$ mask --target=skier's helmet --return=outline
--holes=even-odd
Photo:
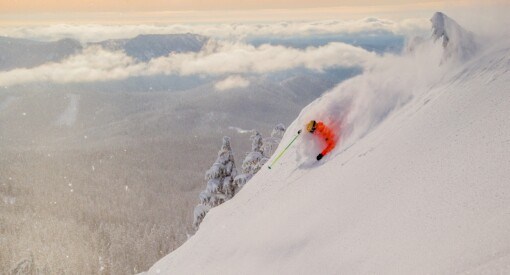
[[[316,128],[316,122],[315,120],[311,120],[307,125],[307,131],[311,133],[315,133],[314,132]]]

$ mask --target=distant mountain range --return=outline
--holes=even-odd
[[[198,52],[208,40],[208,38],[200,35],[190,34],[153,34],[149,35],[139,35],[130,39],[116,39],[82,45],[79,41],[71,39],[64,39],[52,42],[43,42],[23,39],[4,37],[0,37],[0,70],[11,70],[17,68],[32,68],[50,62],[58,62],[72,55],[80,52],[86,45],[99,45],[106,49],[113,50],[122,50],[128,55],[140,61],[146,62],[151,59],[167,55],[171,53],[194,52]]]
[[[17,68],[29,68],[44,64],[45,63],[59,61],[82,50],[82,46],[78,41],[71,39],[64,39],[53,42],[41,42],[24,39],[0,37],[0,70],[11,70]]]
[[[92,43],[89,45],[101,45],[103,48],[111,50],[123,50],[128,55],[145,62],[151,59],[167,55],[171,53],[194,52],[200,51],[209,38],[204,36],[187,33],[189,34],[161,34],[139,35],[134,38],[128,39],[120,39],[108,40],[96,43]]]

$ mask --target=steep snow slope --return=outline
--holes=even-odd
[[[367,72],[342,84],[304,109],[288,131],[279,149],[289,142],[296,131],[312,118],[323,120],[343,131],[340,146],[318,164],[313,158],[320,150],[309,135],[304,134],[273,170],[263,169],[231,200],[209,212],[197,233],[180,248],[155,264],[147,273],[152,274],[430,274],[474,273],[508,274],[510,270],[510,160],[510,72],[510,39],[506,38],[496,45],[482,48],[468,61],[460,62],[461,58],[444,59],[442,44],[429,42],[423,43],[417,50],[400,57],[385,56]]]

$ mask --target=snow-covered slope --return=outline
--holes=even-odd
[[[510,38],[502,38],[497,45],[479,45],[469,58],[454,56],[462,53],[458,47],[472,47],[450,37],[452,57],[445,58],[443,44],[426,41],[413,51],[402,56],[386,56],[377,61],[370,70],[340,85],[305,108],[289,129],[280,145],[279,151],[309,119],[322,120],[342,132],[339,146],[318,164],[314,157],[321,149],[306,132],[271,171],[263,168],[234,198],[209,212],[197,233],[181,247],[155,264],[147,273],[152,274],[454,274],[508,274],[510,270],[510,153]],[[454,25],[455,31],[465,32]]]

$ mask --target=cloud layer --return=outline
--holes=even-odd
[[[353,46],[342,43],[330,43],[321,47],[310,47],[303,50],[280,46],[262,45],[258,47],[242,43],[235,43],[211,41],[199,52],[181,53],[153,59],[146,63],[138,62],[121,51],[108,51],[98,46],[86,47],[82,53],[71,57],[59,63],[51,63],[29,69],[17,69],[5,72],[0,72],[0,86],[10,86],[34,82],[69,83],[104,81],[126,79],[130,77],[161,75],[194,75],[223,76],[233,74],[261,74],[287,70],[297,68],[304,68],[318,71],[335,67],[365,67],[378,57],[375,54]],[[219,88],[245,84],[238,79],[226,79]]]
[[[391,33],[404,35],[420,33],[429,29],[430,25],[427,18],[405,19],[398,21],[374,18],[366,18],[359,20],[337,20],[302,22],[286,22],[251,24],[247,23],[237,24],[230,23],[204,24],[168,24],[106,25],[91,24],[81,25],[58,24],[45,26],[5,27],[0,27],[0,36],[5,36],[50,41],[65,38],[73,38],[83,42],[96,42],[110,39],[131,38],[141,34],[160,34],[193,33],[215,38],[227,39],[236,41],[249,37],[261,37],[272,36],[276,37],[289,36],[298,36],[336,34],[348,34],[364,32],[375,32],[386,31]]]
[[[216,83],[215,85],[215,89],[219,91],[223,91],[232,89],[237,88],[245,88],[249,86],[251,82],[247,79],[237,75],[233,75],[235,76],[230,76],[223,80]]]
[[[99,47],[95,46],[86,48],[82,53],[71,57],[59,63],[52,63],[46,64],[30,69],[16,69],[5,72],[0,72],[0,85],[7,86],[35,82],[66,83],[103,81],[124,79],[129,77],[138,75],[146,65],[141,63],[136,63],[134,59],[119,51],[115,52],[107,51]]]

